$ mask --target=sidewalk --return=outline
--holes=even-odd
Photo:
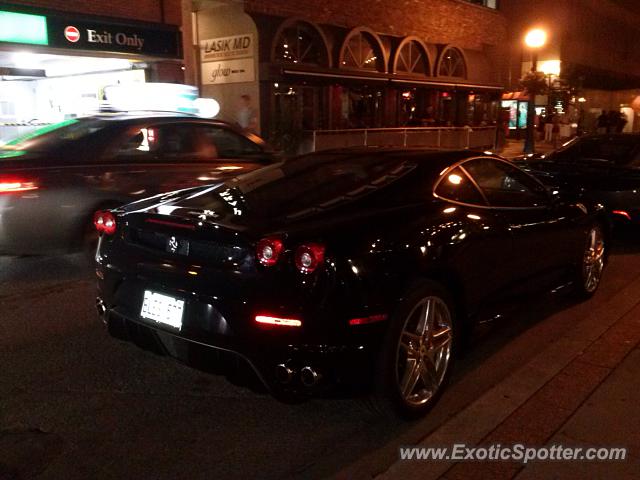
[[[501,152],[495,152],[506,158],[512,158],[523,154],[524,148],[524,140],[509,139]],[[535,144],[535,153],[550,153],[553,149],[553,144],[550,144],[543,141],[537,141]]]
[[[628,460],[620,462],[537,462],[524,465],[514,462],[398,461],[377,478],[382,479],[440,479],[444,480],[503,479],[531,480],[535,479],[638,478],[640,467],[640,404],[637,400],[640,389],[640,302],[640,276],[634,281],[604,304],[596,308],[570,331],[543,350],[520,369],[496,385],[421,441],[418,447],[452,446],[464,442],[467,446],[499,444],[504,447],[519,444],[530,446],[550,446],[558,443],[566,447],[626,447]]]

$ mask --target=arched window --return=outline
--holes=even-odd
[[[385,71],[384,65],[385,61],[383,50],[378,38],[371,32],[364,30],[353,30],[347,37],[341,51],[341,67],[346,68],[371,70],[383,72]]]
[[[426,49],[418,40],[406,39],[400,44],[398,52],[396,56],[394,71],[397,73],[410,74],[414,74],[424,76],[430,76],[430,61]]]
[[[274,61],[297,64],[304,64],[318,66],[328,66],[328,57],[324,39],[322,37],[320,32],[312,25],[301,21],[297,21],[292,23],[284,24],[277,34],[274,47]]]
[[[438,76],[451,77],[466,78],[466,65],[464,57],[462,53],[458,48],[452,47],[448,47],[443,50],[440,58],[438,72]]]

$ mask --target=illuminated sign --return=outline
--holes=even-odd
[[[201,61],[204,62],[249,57],[253,56],[253,34],[244,34],[240,35],[204,40],[200,42],[201,50]]]
[[[174,58],[182,58],[180,33],[177,27],[162,25],[153,26],[148,24],[138,25],[134,23],[123,24],[101,21],[94,21],[90,18],[75,18],[53,14],[45,16],[14,12],[0,10],[0,42],[7,42],[47,46],[65,49],[128,53]],[[248,43],[253,44],[252,37]]]
[[[8,42],[38,45],[48,45],[48,39],[47,20],[45,16],[27,14],[4,11],[0,11],[0,42]]]
[[[163,26],[155,29],[144,26],[124,25],[80,19],[73,19],[49,16],[47,20],[49,32],[49,46],[69,49],[88,50],[141,54],[181,58],[181,49],[178,30],[174,28],[167,28]]]
[[[157,83],[142,83],[138,84],[104,86],[103,93],[104,100],[101,106],[102,111],[143,111],[148,110],[178,112],[195,114],[202,117],[213,118],[219,113],[220,109],[218,102],[210,98],[198,98],[198,89],[193,86],[179,84]],[[144,137],[138,149],[147,151],[156,138],[154,130],[150,129],[142,132]]]
[[[205,62],[201,64],[202,70],[202,83],[206,85],[251,82],[255,81],[254,60],[253,58],[240,59],[227,61]]]

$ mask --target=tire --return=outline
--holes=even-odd
[[[575,285],[575,291],[578,297],[583,298],[589,298],[593,296],[597,290],[600,284],[606,260],[607,248],[603,227],[598,224],[594,224],[588,230],[585,239],[581,263],[577,268],[574,281]]]
[[[422,281],[408,290],[394,314],[385,338],[375,374],[374,387],[370,403],[377,412],[386,416],[398,416],[409,419],[423,416],[435,405],[450,377],[458,341],[458,332],[451,297],[442,286],[430,281]]]

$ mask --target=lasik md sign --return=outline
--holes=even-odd
[[[94,50],[110,52],[117,52],[179,58],[181,57],[181,50],[178,30],[162,28],[155,29],[144,26],[121,25],[101,22],[94,22],[57,17],[47,17],[47,21],[49,33],[49,46],[53,47],[83,50]]]
[[[201,62],[225,60],[235,59],[239,58],[252,57],[254,53],[253,34],[242,34],[233,36],[216,38],[212,39],[204,40],[200,42],[201,54]]]

